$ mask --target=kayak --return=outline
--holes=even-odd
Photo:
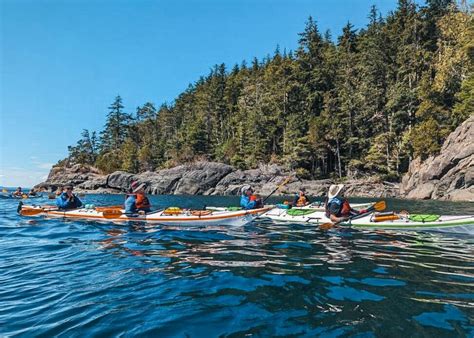
[[[42,198],[43,196],[44,195],[40,194],[33,196],[25,194],[24,194],[20,196],[15,195],[11,194],[7,194],[3,193],[1,195],[0,193],[0,198],[7,199],[29,199],[38,198]]]
[[[250,222],[270,209],[272,207],[267,207],[249,210],[236,210],[232,211],[226,210],[222,211],[206,210],[194,210],[175,208],[168,208],[164,210],[155,211],[142,215],[138,214],[130,215],[125,214],[123,209],[111,208],[84,208],[69,210],[59,210],[54,206],[33,206],[20,204],[18,210],[19,214],[25,216],[41,216],[45,217],[74,219],[115,222],[142,222],[167,225],[167,224],[180,225],[220,225],[241,226]]]
[[[457,216],[447,215],[421,214],[415,214],[390,212],[374,213],[368,213],[357,217],[345,223],[339,224],[342,226],[349,226],[353,228],[366,229],[375,229],[425,231],[435,231],[465,233],[474,234],[474,215],[461,215]],[[332,221],[326,217],[324,211],[320,211],[292,212],[293,209],[286,210],[275,208],[268,211],[262,216],[270,219],[274,221],[280,221],[296,223],[309,223],[318,225]]]

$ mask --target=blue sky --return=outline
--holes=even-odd
[[[229,67],[245,59],[249,61],[256,55],[259,59],[274,51],[277,45],[288,50],[296,48],[298,36],[310,14],[317,21],[321,32],[330,29],[334,38],[349,20],[358,28],[365,27],[370,6],[374,3],[383,14],[396,8],[396,0],[192,0],[188,1],[106,0],[0,0],[0,186],[31,186],[45,179],[51,165],[67,155],[67,146],[76,143],[83,129],[100,130],[104,124],[108,107],[118,93],[122,96],[127,111],[134,112],[137,106],[149,101],[159,105],[164,102],[170,102],[191,83],[208,73],[212,65],[225,62]]]

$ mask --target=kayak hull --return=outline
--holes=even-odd
[[[108,215],[103,212],[92,209],[77,209],[64,211],[49,207],[33,206],[22,206],[21,210],[35,210],[39,213],[31,216],[37,216],[57,218],[111,222],[115,223],[138,222],[142,222],[154,224],[194,226],[217,225],[242,226],[252,221],[256,218],[270,209],[269,207],[249,210],[227,211],[217,211],[213,212],[208,215],[197,216],[193,215],[189,210],[183,210],[183,213],[172,215],[167,214],[163,211],[152,212],[145,215],[124,215],[121,209],[122,214],[116,215]]]
[[[469,215],[453,216],[445,215],[439,216],[436,221],[413,221],[407,216],[400,216],[400,219],[378,222],[374,221],[373,212],[360,218],[354,219],[349,222],[339,224],[342,226],[349,226],[353,228],[360,229],[411,231],[431,231],[450,232],[474,234],[474,215]],[[272,209],[262,216],[278,222],[288,222],[305,224],[306,223],[318,225],[324,223],[331,222],[322,211],[316,211],[309,214],[298,216],[289,215],[285,210],[279,209]]]

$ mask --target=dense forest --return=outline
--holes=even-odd
[[[297,172],[303,178],[315,178],[376,175],[395,180],[406,170],[411,159],[418,156],[424,158],[439,151],[444,140],[451,131],[474,112],[474,22],[471,8],[465,3],[455,4],[450,0],[429,0],[422,7],[409,0],[399,0],[396,10],[382,17],[374,6],[369,10],[367,27],[358,31],[348,22],[337,39],[333,39],[330,32],[321,33],[311,16],[307,21],[295,51],[282,51],[277,47],[273,54],[228,68],[225,64],[215,65],[208,74],[190,86],[171,103],[158,107],[149,102],[131,112],[126,112],[121,97],[117,96],[109,108],[106,125],[99,134],[85,130],[77,144],[69,147],[69,155],[61,164],[91,164],[108,173],[121,169],[133,173],[173,166],[196,160],[211,160],[230,164],[239,168],[255,168],[261,163],[277,163]]]

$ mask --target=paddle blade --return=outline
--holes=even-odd
[[[332,228],[333,226],[334,228],[335,223],[327,222],[325,223],[323,223],[319,225],[319,228],[322,230],[328,230]]]
[[[4,188],[2,190],[3,193],[8,193],[8,190]]]
[[[114,219],[118,218],[122,215],[122,211],[120,210],[114,209],[110,209],[108,210],[104,210],[102,214],[104,218],[109,219]]]
[[[45,210],[41,209],[21,209],[19,212],[20,215],[23,216],[32,216],[40,214]]]
[[[386,202],[384,201],[380,201],[378,202],[377,202],[373,205],[373,209],[377,211],[382,211],[386,209]]]

